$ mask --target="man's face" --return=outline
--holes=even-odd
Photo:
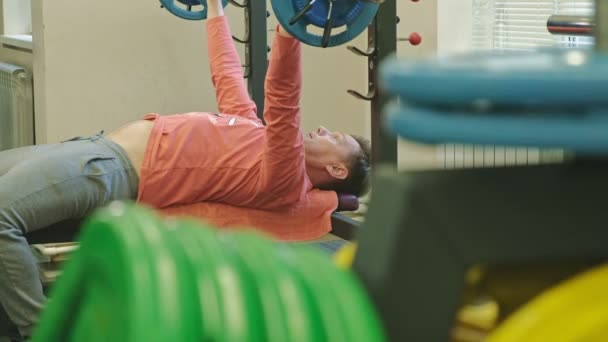
[[[307,165],[319,168],[324,168],[336,164],[342,164],[347,165],[352,156],[356,154],[360,151],[360,147],[357,141],[350,135],[339,132],[333,132],[321,126],[315,131],[304,134],[304,141]]]

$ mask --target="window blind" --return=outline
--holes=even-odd
[[[581,15],[592,16],[594,11],[594,0],[473,0],[473,48],[478,49],[523,50],[532,50],[539,47],[557,46],[568,47],[591,47],[593,43],[593,37],[553,35],[548,32],[546,26],[547,20],[552,14],[571,15]]]

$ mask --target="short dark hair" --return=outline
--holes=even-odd
[[[332,190],[338,193],[344,193],[354,195],[358,197],[365,195],[369,189],[370,184],[370,169],[371,143],[369,140],[357,135],[350,135],[356,140],[359,145],[360,149],[350,157],[348,164],[349,172],[348,176],[344,179],[333,182],[324,188],[327,190]]]

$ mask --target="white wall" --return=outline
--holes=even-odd
[[[111,1],[107,1],[33,0],[34,69],[36,102],[36,134],[38,143],[53,142],[77,135],[92,134],[102,129],[111,130],[148,112],[167,114],[189,111],[216,111],[214,92],[210,81],[206,51],[205,23],[182,20],[159,8],[158,2],[147,0],[131,0],[117,5]],[[352,54],[344,46],[325,50],[308,47],[304,48],[304,61],[303,128],[312,129],[322,124],[328,127],[366,135],[365,122],[369,106],[349,96],[346,92],[347,88],[364,89],[367,78],[365,60]],[[228,13],[235,35],[243,36],[244,28],[242,10],[229,5]],[[271,16],[268,27],[273,28],[275,22]],[[362,45],[365,38],[361,37],[355,44]],[[239,47],[243,59],[243,48]]]
[[[210,82],[206,51],[205,22],[180,20],[159,7],[159,3],[147,0],[134,0],[123,2],[118,5],[112,1],[75,2],[70,0],[59,0],[53,1],[33,0],[35,61],[34,66],[36,102],[36,130],[39,142],[52,142],[78,135],[91,134],[103,129],[111,130],[148,112],[171,113],[190,111],[216,110],[213,89]],[[234,19],[234,33],[240,33],[243,27]]]
[[[473,11],[472,0],[438,0],[437,13],[438,53],[442,55],[470,51],[472,47],[472,33]]]
[[[406,1],[398,1],[398,15],[401,20],[398,26],[398,37],[408,37],[412,32],[416,32],[420,34],[422,38],[422,43],[417,46],[413,46],[406,42],[398,42],[398,57],[406,59],[422,59],[436,55],[438,47],[438,39],[437,20],[438,2],[442,0],[423,0],[418,2]],[[398,163],[399,169],[425,169],[437,167],[437,160],[435,150],[435,146],[421,144],[403,139],[399,139],[398,156]],[[445,1],[459,1],[457,0],[444,0]]]

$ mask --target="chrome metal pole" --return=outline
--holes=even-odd
[[[592,36],[594,32],[595,21],[593,17],[589,16],[561,15],[551,15],[547,22],[547,28],[550,33],[557,34],[583,36]]]

